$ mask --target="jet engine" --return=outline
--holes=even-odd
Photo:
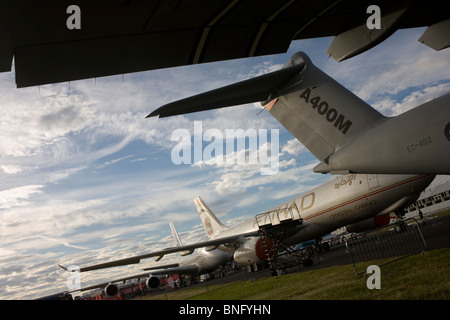
[[[371,218],[360,221],[346,226],[345,229],[346,227],[347,232],[352,233],[356,233],[361,232],[379,227],[387,225],[390,223],[390,215],[388,212],[387,214],[379,215],[375,216]]]
[[[158,289],[160,287],[161,283],[161,278],[157,276],[150,276],[146,281],[146,286],[150,289]]]
[[[104,289],[104,293],[108,298],[112,298],[116,297],[119,293],[119,288],[117,284],[109,283]]]
[[[273,258],[274,252],[272,252],[273,242],[272,240],[266,237],[255,237],[247,241],[243,244],[235,251],[234,255],[234,259],[238,264],[242,264],[246,265],[249,264],[260,263],[268,258],[268,255]]]

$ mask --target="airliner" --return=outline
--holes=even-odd
[[[158,289],[161,284],[161,278],[173,275],[183,275],[183,282],[191,279],[195,277],[206,273],[210,273],[217,270],[226,264],[232,261],[233,257],[231,253],[217,249],[208,251],[204,248],[200,248],[195,255],[182,262],[164,265],[159,265],[142,269],[147,273],[137,274],[86,287],[69,291],[68,293],[98,289],[102,289],[105,294],[109,299],[118,296],[120,290],[118,284],[131,279],[138,279],[146,278],[145,284],[150,290]],[[181,240],[172,221],[170,221],[170,226],[172,234],[176,247],[180,247],[183,245]],[[180,252],[180,256],[190,255],[194,250],[187,250]],[[59,264],[59,266],[67,271],[70,269]]]
[[[374,226],[380,226],[388,224],[390,220],[390,213],[400,211],[407,206],[416,201],[422,191],[431,183],[435,176],[429,174],[407,175],[350,174],[337,177],[272,209],[261,213],[239,224],[228,227],[223,224],[200,197],[194,200],[205,230],[208,240],[202,242],[186,245],[181,245],[132,257],[107,262],[79,268],[81,272],[138,263],[145,258],[156,257],[159,261],[164,255],[176,252],[183,252],[188,255],[200,247],[203,252],[218,252],[223,251],[232,254],[234,261],[240,264],[247,265],[262,263],[270,257],[265,254],[262,229],[279,228],[283,229],[282,241],[288,245],[293,245],[309,240],[318,238],[343,226],[350,228],[369,226],[369,221]]]
[[[217,270],[233,260],[233,253],[228,252],[217,249],[211,250],[207,250],[204,248],[199,248],[194,256],[178,264],[162,265],[142,269],[146,271],[157,269],[157,271],[152,271],[152,276],[159,275],[183,275],[185,279],[191,279],[200,275],[213,272]],[[170,225],[175,244],[178,248],[184,246],[172,221],[170,221]],[[193,250],[180,251],[180,256],[186,256],[192,254]]]

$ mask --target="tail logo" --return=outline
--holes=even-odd
[[[204,224],[206,231],[208,235],[212,235],[213,231],[213,229],[210,219],[207,217],[205,217],[204,220]]]
[[[329,106],[328,102],[324,100],[319,96],[314,97],[310,99],[311,92],[311,88],[307,88],[298,96],[302,99],[307,103],[312,103],[312,108],[317,110],[320,115],[325,116],[326,120],[331,123],[334,122],[334,126],[345,135],[353,123],[349,120],[345,120],[345,116],[339,113],[336,109]]]

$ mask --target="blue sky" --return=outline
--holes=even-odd
[[[332,176],[312,173],[312,168],[319,162],[266,112],[259,113],[262,107],[258,103],[207,112],[161,119],[145,119],[146,115],[162,104],[279,69],[295,51],[305,51],[316,65],[353,92],[387,116],[396,115],[450,91],[450,49],[437,52],[417,42],[424,28],[399,31],[378,46],[359,56],[340,63],[328,58],[325,52],[332,38],[294,41],[286,54],[205,64],[78,81],[20,89],[15,88],[13,72],[0,74],[0,95],[2,99],[2,116],[0,122],[0,273],[1,299],[29,299],[65,290],[67,274],[56,265],[76,263],[83,265],[139,254],[174,245],[170,236],[169,220],[173,220],[184,243],[191,243],[205,238],[193,200],[200,195],[225,224],[232,225],[330,180]],[[169,138],[174,130],[183,128],[193,132],[194,120],[202,122],[203,130],[212,129],[279,129],[279,172],[273,175],[261,175],[259,165],[216,166],[176,165],[171,161],[171,151],[176,143]],[[82,274],[82,286],[140,272],[139,265]],[[160,263],[169,263],[180,257],[173,255],[163,259]],[[150,258],[144,265],[155,264]]]

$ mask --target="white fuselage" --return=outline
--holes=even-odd
[[[232,227],[214,236],[214,239],[240,233],[245,233],[258,230],[260,224],[277,224],[281,221],[296,220],[303,220],[302,224],[287,236],[284,242],[291,245],[320,237],[343,226],[373,217],[400,200],[407,197],[420,194],[434,179],[435,175],[391,175],[351,174],[338,177],[263,214]],[[221,247],[225,250],[233,251],[237,249]]]
[[[197,267],[195,271],[193,268],[192,272],[187,272],[186,275],[188,277],[194,277],[203,274],[212,272],[218,269],[220,266],[232,261],[234,256],[229,252],[218,249],[208,251],[204,248],[199,248],[196,256],[189,259],[179,264],[182,266],[189,265],[193,265]]]

